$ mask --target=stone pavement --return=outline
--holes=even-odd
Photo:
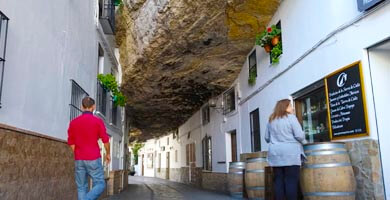
[[[179,183],[156,178],[129,176],[129,185],[126,190],[122,191],[120,194],[112,196],[105,200],[153,200],[225,200],[232,199],[228,195],[210,191],[204,190],[198,188],[192,187],[188,185]]]

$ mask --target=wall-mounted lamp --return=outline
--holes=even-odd
[[[223,111],[224,107],[223,106],[223,101],[221,107],[218,107],[217,104],[217,98],[215,97],[211,97],[213,98],[209,99],[208,106],[209,104],[209,107],[217,111],[217,112],[222,111]]]

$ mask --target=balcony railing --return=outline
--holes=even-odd
[[[99,20],[102,26],[103,30],[105,34],[113,35],[115,32],[115,4],[114,0],[100,0],[99,3]]]
[[[3,81],[4,73],[5,62],[6,48],[7,38],[8,24],[9,18],[4,14],[0,11],[0,109],[1,107],[1,98]]]

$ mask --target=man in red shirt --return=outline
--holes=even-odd
[[[110,149],[109,136],[107,135],[104,123],[100,118],[94,116],[93,113],[96,107],[93,99],[89,97],[85,97],[82,101],[82,108],[83,114],[70,122],[68,130],[68,144],[74,152],[75,164],[75,177],[78,193],[78,200],[96,200],[104,190],[106,186],[104,178],[104,172],[100,153],[100,149],[98,144],[98,140],[101,139],[106,150],[106,155],[105,159],[108,164],[110,161]],[[93,184],[93,188],[88,192],[88,176],[92,177]]]

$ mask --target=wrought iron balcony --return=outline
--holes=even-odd
[[[6,48],[7,38],[8,24],[9,18],[4,14],[0,11],[0,109],[1,107],[1,100],[2,88],[4,72],[5,62]]]
[[[102,26],[103,30],[105,34],[113,35],[115,32],[115,0],[100,0],[99,3],[99,20]]]

